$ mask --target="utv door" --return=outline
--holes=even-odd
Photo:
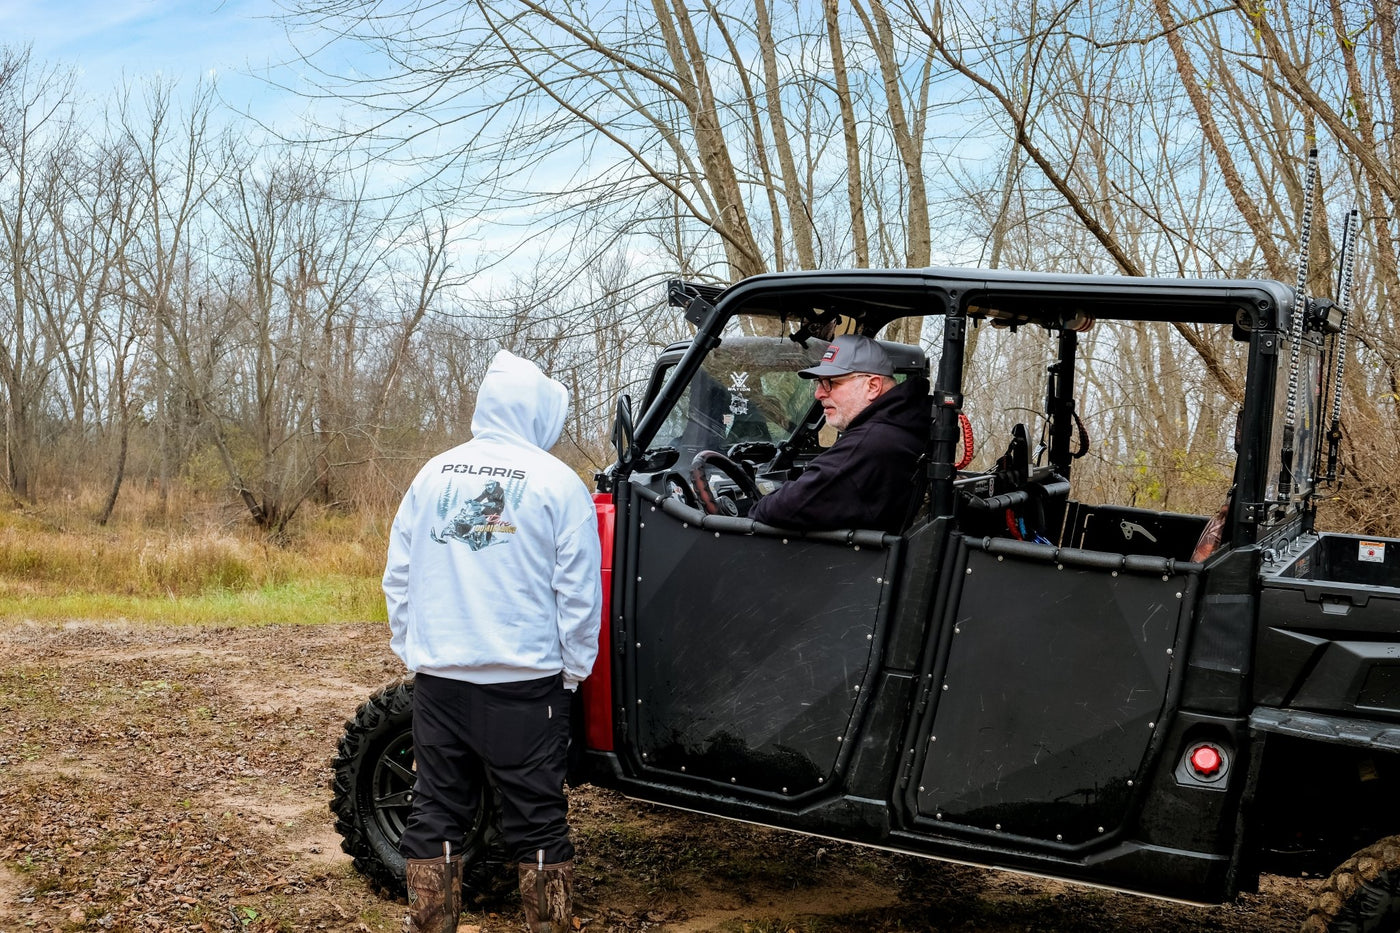
[[[891,576],[899,556],[900,538],[867,531],[820,533],[800,536],[756,530],[746,519],[707,515],[638,485],[624,483],[618,493],[622,578],[615,589],[615,662],[624,668],[614,697],[623,716],[617,734],[624,767],[641,780],[781,803],[833,787],[855,734],[862,691],[868,689],[872,649],[887,618]]]
[[[940,604],[934,608],[942,637],[924,665],[925,703],[909,738],[913,765],[903,800],[911,824],[941,835],[1017,837],[1024,846],[1063,853],[1111,840],[1127,823],[1160,732],[1173,667],[1199,575],[1199,566],[1155,557],[1080,550],[1006,539],[956,536],[947,553]]]

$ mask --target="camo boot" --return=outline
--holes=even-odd
[[[409,910],[405,928],[406,933],[455,933],[462,905],[461,892],[464,868],[462,855],[449,856],[446,849],[443,857],[428,859],[408,859],[406,876]]]
[[[574,865],[572,860],[546,865],[541,857],[537,864],[520,863],[518,867],[520,889],[527,933],[572,933],[572,900]]]

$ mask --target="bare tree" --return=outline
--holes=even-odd
[[[131,152],[120,139],[109,143],[90,136],[82,148],[51,155],[43,191],[51,242],[34,280],[33,295],[43,312],[42,324],[55,351],[54,363],[64,390],[53,409],[64,415],[70,443],[65,452],[70,462],[80,462],[110,435],[115,434],[117,447],[109,493],[99,514],[99,524],[105,524],[115,506],[125,471],[133,410],[132,385],[137,366],[136,344],[147,328],[131,306],[123,278],[127,248],[136,233],[137,215],[136,176]]]
[[[396,279],[397,285],[392,299],[398,318],[390,324],[388,350],[367,419],[373,452],[378,453],[391,404],[398,392],[402,375],[408,365],[417,336],[429,313],[440,308],[444,291],[460,284],[449,254],[452,226],[439,211],[431,215],[426,213],[415,219],[403,239],[412,253],[406,268]]]
[[[331,31],[334,38],[379,52],[387,70],[371,83],[325,75],[324,90],[360,104],[363,129],[354,137],[381,154],[462,182],[484,203],[534,211],[549,206],[538,227],[578,232],[605,222],[618,243],[664,219],[704,234],[697,245],[687,237],[674,238],[688,254],[670,259],[713,279],[730,282],[763,271],[870,262],[865,213],[876,202],[901,205],[881,233],[898,245],[898,264],[927,265],[931,248],[925,138],[937,75],[927,42],[890,17],[882,2],[829,0],[816,17],[800,2],[629,2],[600,9],[511,0],[479,0],[459,13],[438,2],[390,13],[367,1],[328,5],[308,0],[291,4],[292,16]],[[898,177],[868,175],[861,164],[873,154],[900,166]],[[538,167],[575,165],[553,185]],[[842,231],[840,243],[819,242],[820,231]],[[425,147],[422,126],[431,126],[438,148]],[[874,190],[873,177],[887,178],[889,188]]]
[[[17,496],[32,501],[37,493],[34,486],[41,453],[41,426],[44,398],[56,349],[42,323],[42,313],[34,298],[35,284],[42,265],[41,252],[51,246],[42,188],[53,176],[43,170],[49,153],[62,152],[69,146],[73,131],[71,77],[59,70],[40,67],[30,61],[28,51],[4,49],[0,54],[0,146],[0,242],[5,260],[0,266],[0,366],[0,381],[6,395],[5,450],[8,488]]]
[[[229,475],[256,524],[276,534],[282,533],[299,508],[317,489],[329,490],[331,464],[353,420],[349,399],[358,362],[360,315],[368,277],[378,269],[383,255],[382,220],[367,209],[362,190],[349,189],[340,173],[290,153],[269,164],[247,160],[232,172],[215,205],[227,235],[228,265],[219,302],[230,318],[227,366],[235,378],[231,393],[204,397],[213,437]],[[249,446],[251,456],[240,456],[240,443]]]
[[[183,109],[178,109],[170,83],[148,83],[136,94],[126,88],[116,103],[121,138],[132,154],[138,186],[140,222],[137,234],[125,251],[124,276],[129,290],[139,303],[153,335],[155,420],[159,462],[157,483],[164,502],[178,464],[185,410],[204,411],[207,388],[187,344],[196,298],[188,287],[193,265],[191,240],[210,191],[222,173],[223,156],[210,123],[215,100],[213,87],[201,84],[194,89]]]
[[[1365,477],[1369,490],[1356,486],[1342,500],[1354,516],[1372,511],[1372,505],[1357,505],[1352,497],[1390,499],[1398,490],[1369,466],[1399,455],[1400,404],[1396,400],[1400,369],[1400,281],[1397,277],[1395,217],[1400,193],[1400,151],[1394,130],[1400,115],[1400,71],[1398,67],[1394,2],[1383,0],[1355,4],[1313,3],[1267,6],[1244,0],[1227,9],[1158,0],[1158,19],[1170,41],[1180,81],[1211,142],[1214,167],[1224,179],[1268,274],[1288,279],[1285,263],[1294,264],[1302,190],[1302,156],[1310,144],[1323,150],[1323,174],[1307,290],[1314,294],[1330,294],[1334,281],[1335,249],[1331,231],[1352,203],[1362,211],[1361,276],[1353,325],[1359,366],[1350,366],[1346,415],[1359,426],[1353,437],[1366,439],[1350,453],[1354,475]]]

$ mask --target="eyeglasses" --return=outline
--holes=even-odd
[[[819,377],[815,380],[817,388],[826,393],[830,394],[835,386],[856,377],[870,375],[862,373],[852,373],[837,377]]]

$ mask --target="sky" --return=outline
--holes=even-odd
[[[150,78],[172,80],[178,88],[191,88],[200,77],[215,77],[222,96],[234,107],[270,123],[302,106],[293,94],[275,89],[254,75],[273,73],[294,82],[298,69],[285,64],[294,55],[281,23],[274,20],[280,11],[275,0],[0,0],[0,43],[17,46],[31,45],[35,63],[70,66],[77,69],[80,91],[99,101],[124,82]]]
[[[112,92],[127,83],[137,88],[142,81],[155,79],[172,83],[177,101],[190,94],[201,77],[215,79],[219,96],[229,108],[221,118],[237,123],[245,116],[292,139],[306,133],[314,121],[336,124],[335,103],[299,97],[294,88],[311,88],[311,69],[297,61],[297,52],[279,17],[284,13],[276,0],[0,0],[0,44],[20,47],[31,45],[31,66],[63,66],[75,69],[78,96],[97,112],[114,99]],[[484,287],[513,275],[509,264],[479,278]],[[495,235],[496,243],[514,243],[523,233],[507,225]],[[377,179],[387,184],[396,179],[392,165],[382,164],[375,169]],[[330,59],[322,63],[354,71],[356,62]],[[322,55],[357,55],[351,47]]]

